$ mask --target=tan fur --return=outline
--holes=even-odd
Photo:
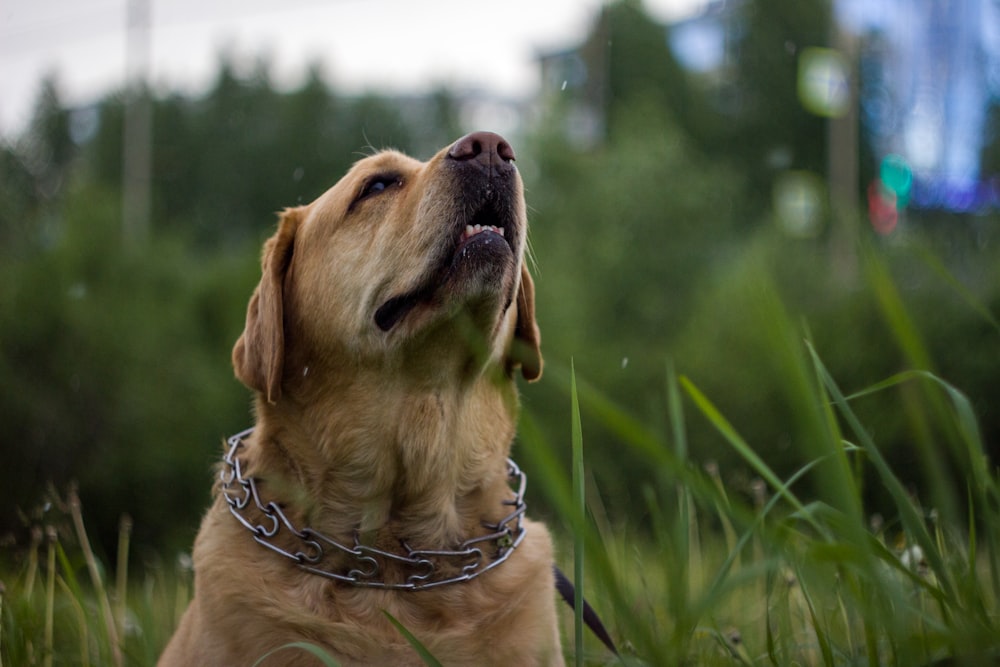
[[[442,248],[450,243],[471,188],[444,149],[425,164],[389,150],[362,160],[337,184],[311,204],[283,212],[277,232],[264,245],[261,280],[249,303],[245,330],[232,351],[236,376],[256,392],[256,428],[240,454],[245,474],[257,478],[264,501],[279,501],[291,520],[349,543],[358,529],[365,543],[397,551],[400,539],[417,548],[447,549],[483,532],[482,522],[499,520],[511,495],[504,466],[515,430],[517,396],[512,375],[517,367],[530,380],[542,373],[532,282],[523,264],[526,218],[520,179],[514,170],[508,198],[517,222],[510,257],[449,276],[387,332],[374,324],[375,311],[385,302],[426,282]],[[345,665],[413,665],[424,664],[383,613],[398,619],[445,665],[562,665],[555,611],[551,538],[543,525],[526,519],[527,536],[506,562],[472,580],[423,591],[389,591],[356,587],[311,574],[253,541],[250,532],[231,515],[218,489],[194,545],[195,596],[160,660],[160,666],[248,665],[289,642],[310,641]],[[276,652],[263,665],[319,665],[319,660],[298,648]],[[399,176],[384,192],[355,201],[373,175]]]

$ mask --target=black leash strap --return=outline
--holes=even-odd
[[[583,619],[586,625],[593,633],[615,656],[619,655],[615,645],[600,619],[588,602],[584,598]],[[567,604],[575,610],[575,586],[555,564],[553,568],[555,576],[556,589]]]

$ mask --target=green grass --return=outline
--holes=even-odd
[[[772,290],[762,290],[757,308],[776,357],[783,387],[807,437],[805,464],[787,478],[779,476],[691,378],[666,368],[665,432],[648,429],[570,369],[549,365],[549,380],[568,387],[573,466],[567,471],[528,413],[523,417],[518,455],[532,475],[532,494],[545,494],[557,516],[551,522],[562,545],[560,561],[601,614],[623,654],[620,660],[610,655],[567,608],[560,611],[568,665],[979,665],[1000,663],[1000,488],[970,403],[961,392],[931,370],[931,360],[888,278],[874,265],[868,278],[877,287],[885,318],[910,369],[865,388],[842,389],[809,342],[808,330],[787,314]],[[26,556],[2,575],[7,587],[0,598],[0,665],[152,665],[190,596],[190,573],[182,567],[146,568],[138,580],[127,571],[129,524],[123,521],[118,571],[110,574],[91,552],[79,504],[71,495],[61,524],[53,511],[49,530],[39,530]],[[626,455],[642,460],[650,474],[639,490],[645,500],[646,514],[631,518],[609,518],[586,464],[581,414],[598,419],[615,434]],[[914,426],[917,467],[894,471],[880,450],[877,438],[855,410],[874,395],[891,396]],[[735,493],[722,482],[727,472],[697,463],[688,448],[687,423],[704,419],[755,476],[749,493]],[[866,487],[884,487],[888,500],[878,516],[865,506]],[[437,664],[417,638],[398,628],[428,664]],[[275,650],[319,653],[313,646],[289,645]]]
[[[29,549],[16,566],[10,564],[0,577],[0,665],[18,667],[22,665],[153,665],[191,597],[191,572],[181,564],[170,568],[150,565],[141,579],[130,579],[127,569],[131,521],[124,516],[120,526],[118,560],[123,565],[109,577],[105,564],[94,555],[84,523],[83,512],[75,491],[70,490],[65,501],[52,493],[44,514],[45,529],[35,528]]]
[[[931,371],[932,361],[886,272],[870,257],[867,277],[878,293],[883,316],[910,369],[850,394],[841,388],[809,341],[808,329],[787,315],[773,288],[760,290],[754,308],[769,341],[784,390],[805,434],[805,464],[786,479],[779,477],[699,388],[696,380],[667,371],[666,434],[654,432],[568,370],[550,367],[550,374],[571,387],[571,409],[595,416],[615,434],[626,456],[642,459],[652,474],[642,489],[648,513],[631,521],[609,522],[598,493],[588,496],[589,522],[566,549],[587,552],[587,593],[610,620],[613,635],[627,648],[625,663],[656,665],[851,665],[1000,664],[1000,487],[997,472],[989,462],[972,406],[962,392]],[[918,466],[894,471],[881,452],[875,435],[857,415],[857,406],[876,394],[890,394],[913,425]],[[554,505],[578,529],[579,467],[568,477],[530,419],[525,419],[521,452]],[[729,493],[717,468],[700,465],[689,456],[685,423],[693,418],[706,420],[755,477],[750,494]],[[582,640],[567,627],[566,656],[594,665],[613,662],[591,636]],[[866,486],[879,486],[888,498],[878,515],[865,508]],[[579,448],[574,416],[574,462]]]

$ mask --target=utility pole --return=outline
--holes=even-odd
[[[126,84],[123,134],[122,175],[122,233],[124,246],[135,247],[145,243],[149,235],[151,211],[152,129],[152,109],[148,80],[151,50],[151,0],[128,0],[127,9],[126,62]]]
[[[830,238],[832,265],[838,279],[850,285],[857,278],[858,266],[857,246],[860,220],[858,207],[859,187],[859,161],[858,58],[858,38],[840,24],[835,10],[832,17],[832,46],[840,53],[847,64],[848,102],[844,113],[828,119],[828,168],[830,207],[833,226]]]

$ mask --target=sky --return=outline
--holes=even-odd
[[[147,50],[149,79],[155,87],[196,94],[210,83],[222,52],[249,59],[264,56],[270,60],[277,84],[291,87],[300,81],[308,63],[321,62],[328,81],[342,91],[414,92],[442,85],[514,97],[532,94],[539,85],[535,63],[537,53],[572,46],[582,39],[602,3],[598,0],[506,0],[502,3],[473,0],[157,0],[0,0],[0,134],[14,133],[26,125],[43,76],[54,74],[65,104],[85,104],[122,85],[126,77],[128,10],[149,3],[151,32]],[[645,0],[646,9],[661,22],[679,19],[701,10],[707,0]]]

